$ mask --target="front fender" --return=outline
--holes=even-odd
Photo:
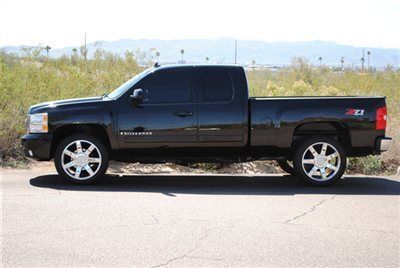
[[[83,125],[95,125],[100,126],[105,129],[110,143],[111,149],[118,149],[118,143],[117,138],[115,135],[116,132],[114,128],[116,122],[114,122],[113,111],[109,107],[99,106],[93,106],[89,107],[72,107],[59,109],[55,109],[49,112],[49,132],[54,133],[59,129],[63,127],[72,125],[76,126]]]

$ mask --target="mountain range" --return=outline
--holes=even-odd
[[[344,57],[344,66],[361,66],[361,60],[364,52],[365,64],[367,66],[369,60],[371,67],[382,68],[389,64],[398,68],[400,64],[400,49],[394,49],[367,47],[358,47],[338,44],[334,42],[322,41],[288,42],[274,42],[243,40],[237,40],[237,64],[250,65],[254,59],[256,65],[279,66],[290,64],[291,60],[295,57],[304,57],[313,65],[322,64],[332,66],[340,66],[341,57]],[[95,50],[99,48],[113,53],[122,54],[127,50],[141,54],[145,53],[149,57],[156,58],[155,51],[160,53],[158,61],[161,63],[175,63],[181,61],[182,54],[179,52],[184,49],[183,60],[188,63],[202,63],[206,62],[206,57],[209,57],[209,63],[235,63],[235,39],[225,38],[219,39],[184,39],[170,40],[148,39],[122,39],[114,41],[99,41],[87,44],[88,54],[89,58],[93,57]],[[50,50],[50,57],[59,57],[63,55],[71,55],[73,47],[66,47],[62,48],[55,48]],[[1,49],[8,53],[14,53],[18,54],[23,53],[21,49],[28,46],[5,46]],[[366,54],[370,50],[370,55]],[[79,45],[77,48],[79,52]]]

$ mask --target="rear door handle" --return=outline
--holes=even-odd
[[[175,115],[175,116],[182,117],[192,116],[193,114],[194,113],[184,110],[180,110],[176,112]]]

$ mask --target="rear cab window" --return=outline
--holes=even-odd
[[[216,69],[210,69],[208,70],[201,70],[199,75],[200,89],[200,95],[203,102],[228,102],[234,99],[234,95],[233,78],[230,72],[226,70]]]

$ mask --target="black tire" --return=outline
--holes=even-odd
[[[293,163],[289,163],[289,160],[277,160],[277,162],[280,168],[287,173],[293,175],[295,175],[295,171],[293,166],[291,164]]]
[[[92,184],[104,175],[108,167],[109,159],[108,150],[102,142],[94,136],[86,134],[74,134],[63,139],[58,145],[55,152],[54,159],[56,169],[59,175],[69,182],[76,184]],[[64,153],[64,149],[67,149],[76,156],[78,151],[74,151],[70,150],[78,140],[81,145],[81,159],[75,158]],[[94,145],[94,149],[87,156],[87,161],[91,160],[95,160],[98,162],[90,162],[80,161],[84,158],[85,151],[87,152],[89,148],[85,148],[85,144],[89,146]],[[77,164],[68,168],[64,169],[69,162],[78,162],[79,159],[79,163],[86,166],[79,166]],[[79,178],[75,178],[73,173],[74,171]],[[89,170],[94,173],[90,175]],[[79,175],[77,171],[78,167],[79,167]],[[91,166],[86,169],[84,168],[87,166]],[[83,174],[82,179],[79,176]],[[84,178],[85,174],[88,178]]]
[[[345,171],[347,162],[345,150],[344,150],[342,145],[335,139],[330,137],[325,137],[311,137],[300,144],[296,149],[293,160],[294,168],[297,175],[311,185],[320,186],[332,185],[333,184],[339,182]],[[325,152],[323,152],[324,144],[328,144]],[[303,165],[303,155],[305,163]],[[308,162],[315,162],[313,163],[306,163]]]

